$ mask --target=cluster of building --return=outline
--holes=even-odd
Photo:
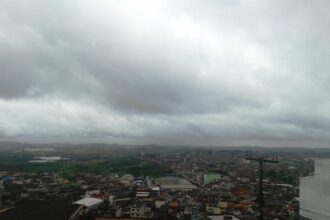
[[[60,200],[76,206],[76,211],[71,215],[70,220],[100,220],[123,219],[216,219],[255,219],[260,215],[259,211],[258,184],[258,166],[253,162],[245,160],[243,156],[236,153],[225,153],[218,155],[214,152],[203,154],[195,152],[187,155],[140,155],[140,159],[146,160],[156,163],[166,169],[174,171],[174,175],[156,178],[144,176],[134,176],[130,174],[119,176],[115,174],[109,176],[90,174],[78,174],[74,180],[69,180],[59,173],[35,173],[13,172],[0,173],[3,178],[0,187],[0,207],[7,208],[21,201],[42,200]],[[265,177],[263,181],[264,189],[264,219],[299,219],[299,186],[295,181],[288,183],[282,179],[287,175],[293,178],[298,178],[302,170],[296,165],[300,163],[285,162],[278,165],[269,165],[265,167]],[[280,172],[282,176],[271,174]]]

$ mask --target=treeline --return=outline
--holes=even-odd
[[[140,176],[145,175],[154,177],[166,175],[172,172],[165,170],[157,164],[152,162],[142,160],[134,156],[123,156],[118,158],[97,160],[93,159],[89,160],[86,159],[82,161],[73,159],[71,160],[63,160],[50,163],[29,163],[30,157],[23,155],[0,155],[0,171],[13,171],[32,172],[36,173],[41,172],[60,172],[67,176],[71,176],[77,174],[83,174],[90,173],[104,175],[116,174],[121,175],[128,173],[136,176]]]

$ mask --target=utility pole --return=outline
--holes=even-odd
[[[259,162],[259,185],[258,198],[258,202],[259,214],[258,218],[259,220],[263,220],[263,209],[264,205],[263,190],[263,164],[266,163],[278,163],[278,161],[276,157],[270,157],[272,158],[266,157],[256,157],[246,156],[245,160],[255,161]]]

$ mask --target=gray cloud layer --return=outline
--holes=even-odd
[[[330,139],[330,101],[329,97],[330,77],[329,71],[330,45],[328,38],[330,30],[330,3],[324,0],[306,1],[278,1],[270,3],[263,1],[153,1],[57,1],[53,0],[41,1],[26,0],[18,2],[3,0],[0,4],[0,138],[63,141],[100,141],[104,142],[217,145],[314,146],[328,146]]]

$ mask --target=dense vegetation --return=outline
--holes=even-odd
[[[0,154],[0,171],[15,171],[38,172],[62,172],[65,176],[69,177],[76,174],[83,173],[90,173],[106,175],[117,173],[117,174],[122,175],[126,173],[132,174],[136,176],[143,175],[151,176],[155,177],[170,174],[166,171],[157,164],[148,161],[144,161],[134,156],[124,156],[116,158],[110,159],[94,160],[96,159],[86,160],[87,159],[81,160],[75,159],[69,160],[65,160],[49,163],[30,163],[27,161],[31,159],[31,156],[27,155],[19,155],[15,154],[9,155]]]

